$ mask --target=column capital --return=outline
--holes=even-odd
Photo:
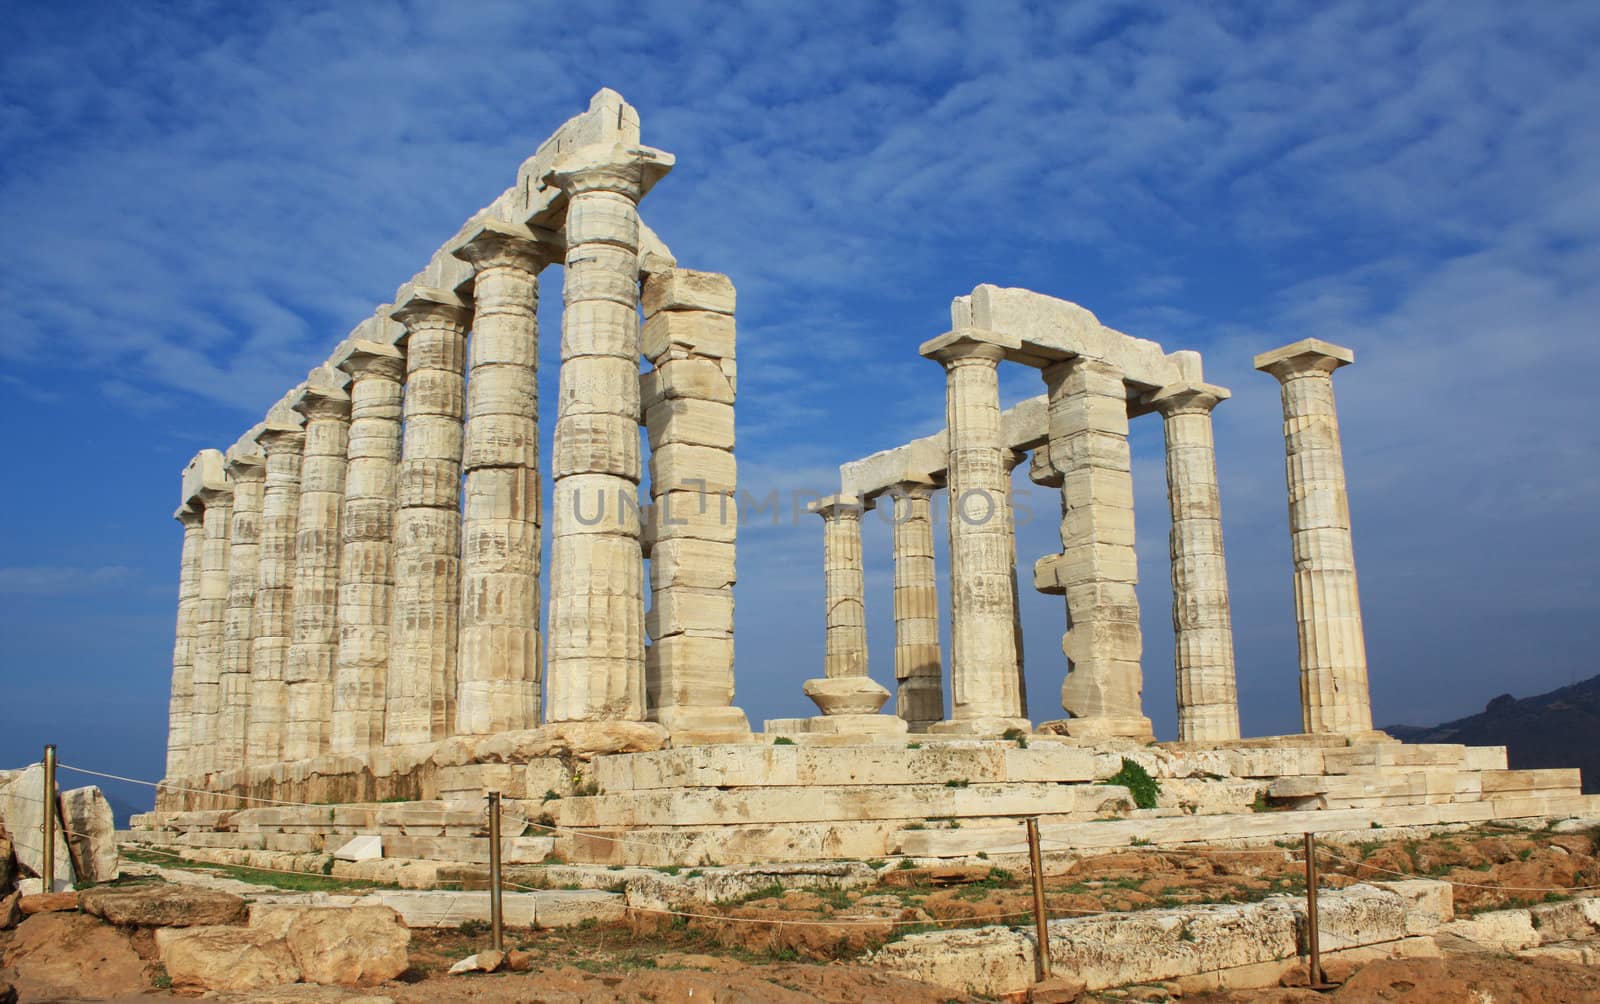
[[[1222,401],[1231,397],[1231,392],[1221,386],[1200,382],[1183,382],[1166,385],[1146,395],[1145,403],[1165,416],[1184,414],[1208,414]]]
[[[1017,337],[975,328],[961,328],[943,334],[922,344],[918,349],[921,355],[939,362],[947,367],[964,362],[987,363],[994,366],[1006,356],[1008,351],[1020,350],[1022,342]]]
[[[365,377],[374,377],[396,381],[404,378],[405,353],[392,345],[360,339],[347,339],[336,351],[329,363],[350,376],[353,383]]]
[[[1029,450],[1004,449],[1002,453],[1002,462],[1005,466],[1008,474],[1021,464],[1029,460]]]
[[[175,520],[179,521],[186,530],[197,529],[202,525],[203,519],[202,513],[188,502],[186,502],[177,508],[173,515]]]
[[[816,499],[808,505],[808,511],[816,514],[829,521],[842,518],[859,518],[865,512],[875,507],[873,501],[851,493],[840,493]]]
[[[185,467],[181,477],[181,503],[187,505],[197,499],[204,501],[204,493],[209,490],[215,491],[228,490],[223,453],[214,449],[206,449],[198,452]]]
[[[234,482],[245,482],[262,481],[265,477],[265,459],[261,454],[250,452],[235,452],[230,450],[226,458],[225,468],[228,478]]]
[[[415,287],[403,302],[395,305],[390,312],[389,316],[405,325],[406,332],[397,340],[397,344],[407,338],[415,328],[431,325],[460,327],[464,329],[470,322],[471,310],[459,296],[447,290],[431,287]]]
[[[509,266],[537,274],[546,266],[562,259],[565,253],[565,240],[558,234],[549,230],[485,218],[473,226],[451,250],[453,256],[473,265],[476,273],[492,267]]]
[[[905,497],[912,498],[930,498],[933,492],[942,486],[933,478],[926,479],[907,479],[898,481],[889,486],[887,493],[893,498]]]
[[[326,365],[312,372],[307,381],[291,401],[292,409],[308,419],[317,418],[348,418],[350,407],[350,397],[344,387],[350,378],[340,370]]]
[[[1313,338],[1308,338],[1253,357],[1253,368],[1269,373],[1281,381],[1309,374],[1331,374],[1335,369],[1354,362],[1354,351],[1348,348]]]
[[[262,447],[266,456],[288,453],[298,454],[302,451],[305,433],[300,427],[283,424],[270,424],[258,437],[258,442]]]
[[[618,144],[595,144],[577,148],[561,158],[545,177],[546,181],[562,188],[569,196],[598,191],[614,192],[638,200],[675,165],[675,156],[664,151],[649,147]]]

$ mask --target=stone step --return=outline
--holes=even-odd
[[[694,825],[913,819],[1035,815],[1042,813],[1080,815],[1086,818],[1123,815],[1133,807],[1125,788],[1105,785],[1016,782],[1005,784],[853,786],[741,788],[726,790],[681,789],[567,798],[559,802],[559,825],[570,827],[690,826]]]
[[[1425,766],[1458,767],[1463,765],[1467,747],[1460,744],[1421,744],[1376,743],[1358,745],[1342,750],[1329,750],[1324,752],[1325,771],[1330,774],[1343,774],[1364,768]]]
[[[521,928],[573,927],[591,921],[604,923],[623,919],[627,910],[622,894],[592,890],[541,890],[536,892],[504,892],[502,903],[502,915],[507,926]],[[409,928],[455,928],[467,921],[488,921],[490,917],[489,893],[464,891],[382,891],[360,898],[361,903],[379,903],[395,909]]]
[[[1507,793],[1523,794],[1542,789],[1556,790],[1576,794],[1581,791],[1581,770],[1575,768],[1571,769],[1492,770],[1483,772],[1482,789],[1486,796]]]
[[[435,837],[385,836],[383,840],[384,857],[393,857],[475,864],[488,864],[490,843],[487,837],[479,838],[451,836]],[[516,837],[501,837],[502,861],[507,864],[537,864],[547,859],[554,847],[554,837],[520,836]]]
[[[835,748],[741,744],[695,747],[604,758],[595,763],[593,779],[604,793],[664,789],[874,785],[891,786],[940,784],[962,778],[974,783],[1090,781],[1096,779],[1096,757],[1091,750],[1043,742],[1022,748],[1011,742],[939,742],[928,740],[911,749],[904,744]]]

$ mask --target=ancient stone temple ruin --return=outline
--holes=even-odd
[[[381,835],[385,860],[480,861],[485,791],[508,798],[507,860],[671,865],[1017,853],[1022,816],[1038,816],[1055,848],[1234,839],[1593,811],[1572,771],[1508,771],[1504,748],[1401,744],[1374,730],[1331,371],[1354,360],[1349,350],[1310,339],[1258,356],[1255,365],[1281,382],[1304,731],[1292,736],[1241,738],[1211,413],[1230,393],[1204,381],[1201,356],[1114,331],[1081,306],[1038,293],[983,285],[953,302],[951,329],[920,346],[944,374],[944,430],[841,466],[837,492],[814,503],[823,526],[825,664],[818,679],[794,682],[821,714],[770,721],[756,734],[734,702],[736,296],[725,275],[681,268],[639,210],[674,158],[642,143],[638,115],[617,94],[603,90],[520,167],[514,182],[232,445],[200,451],[183,473],[178,519],[183,529],[166,781],[155,812],[135,818],[135,838],[213,860],[316,870],[352,835]],[[1142,702],[1142,673],[1166,662],[1143,650],[1128,422],[1159,415],[1165,435],[1179,741],[1157,745]],[[1031,588],[1062,597],[1061,717],[1032,722],[1021,667],[1017,553],[1010,472],[1023,463],[1034,482],[1060,489],[1060,551],[1033,560]],[[893,505],[895,695],[868,678],[861,515],[877,504]],[[550,263],[563,265],[560,371],[550,457],[539,457],[538,277]],[[1002,411],[998,370],[1018,364],[1039,370],[1045,393]],[[1113,779],[1128,759],[1161,781],[1160,801],[1142,805]],[[935,554],[948,549],[950,610],[940,610]],[[932,509],[940,491],[950,513],[943,541]],[[339,864],[358,878],[384,861]]]

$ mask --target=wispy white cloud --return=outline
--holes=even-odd
[[[62,596],[100,592],[127,581],[134,572],[129,567],[117,565],[92,567],[43,565],[0,567],[0,593],[25,596]]]

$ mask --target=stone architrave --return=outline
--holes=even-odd
[[[350,398],[344,387],[349,377],[334,367],[324,366],[313,372],[292,406],[306,419],[295,555],[291,641],[285,665],[285,712],[283,760],[292,761],[314,758],[327,752],[332,712],[332,693],[338,646],[338,589],[350,417]]]
[[[169,707],[169,730],[165,777],[170,782],[189,776],[188,759],[193,709],[193,671],[192,652],[199,595],[200,566],[203,549],[203,519],[199,511],[187,502],[173,514],[183,528],[171,691]]]
[[[1167,480],[1172,525],[1170,541],[1179,741],[1226,741],[1240,738],[1234,653],[1211,414],[1216,405],[1230,396],[1226,389],[1202,382],[1167,385],[1145,399],[1163,415]]]
[[[651,274],[644,285],[644,353],[654,367],[641,377],[641,396],[650,446],[651,506],[645,532],[646,553],[663,557],[651,562],[652,605],[645,619],[650,645],[646,651],[645,690],[647,717],[670,730],[674,744],[745,741],[751,733],[743,711],[734,706],[734,613],[735,551],[738,521],[734,418],[736,383],[734,287],[726,275],[670,268]]]
[[[197,778],[219,768],[217,741],[221,702],[221,682],[223,658],[223,634],[229,587],[229,565],[233,494],[231,485],[226,480],[221,452],[207,449],[200,459],[200,483],[196,495],[202,508],[203,538],[193,651],[193,697],[189,765],[190,776]]]
[[[1043,558],[1035,566],[1035,588],[1067,597],[1068,630],[1062,640],[1069,669],[1062,690],[1062,706],[1071,716],[1066,725],[1073,736],[1150,738],[1152,726],[1142,710],[1141,638],[1136,590],[1137,572],[1126,388],[1121,370],[1106,361],[1077,357],[1044,368],[1049,404],[1049,461],[1063,479],[1062,554]]]
[[[1014,556],[1006,446],[1002,429],[997,369],[1007,347],[981,331],[958,330],[923,344],[921,354],[945,366],[949,458],[947,476],[951,579],[951,718],[934,729],[941,732],[999,734],[1012,729],[1028,730],[1017,673],[1016,616],[1012,587]]]
[[[541,244],[527,228],[486,221],[453,254],[474,266],[474,319],[469,344],[465,437],[462,583],[454,731],[461,735],[487,735],[536,727],[540,716],[539,572],[541,523],[538,448],[538,274],[559,252],[547,235]]]
[[[932,508],[933,485],[905,481],[891,489],[893,501],[893,540],[895,647],[895,672],[898,683],[896,713],[916,733],[944,719],[944,698]]]
[[[381,342],[353,338],[342,348],[337,364],[350,378],[351,415],[342,519],[343,547],[339,571],[338,618],[339,644],[333,684],[330,752],[337,754],[359,753],[383,745],[384,694],[390,647],[394,557],[393,533],[397,466],[400,458],[404,357],[398,348]]]
[[[1358,734],[1372,730],[1367,664],[1341,444],[1331,376],[1334,370],[1355,360],[1352,350],[1312,338],[1254,357],[1254,366],[1274,376],[1281,383],[1286,449],[1286,475],[1294,568],[1294,591],[1299,641],[1303,719],[1306,733]]]
[[[420,287],[391,314],[406,327],[403,341],[407,370],[404,389],[402,454],[397,473],[397,509],[394,527],[394,582],[389,661],[385,692],[385,744],[390,746],[423,743],[445,738],[453,727],[460,595],[461,469],[465,399],[464,375],[466,332],[471,312],[452,292]]]
[[[253,767],[269,766],[282,760],[286,700],[284,672],[292,631],[295,552],[304,443],[303,418],[290,407],[287,398],[268,412],[264,430],[256,437],[267,460],[257,564],[257,576],[251,657],[251,680],[245,752],[246,765]]]
[[[551,176],[568,196],[560,389],[553,443],[552,542],[546,692],[548,721],[642,720],[645,716],[643,563],[639,506],[641,408],[639,370],[642,347],[639,320],[639,198],[671,167],[671,156],[647,148],[601,145],[574,149],[559,161]]]
[[[265,481],[265,461],[253,439],[248,438],[236,444],[226,453],[226,471],[235,491],[230,537],[229,582],[223,637],[223,650],[218,727],[215,739],[218,770],[229,771],[244,768],[251,684],[251,655]]]
[[[865,616],[865,583],[860,521],[864,512],[872,508],[872,502],[853,495],[839,494],[816,500],[810,507],[824,522],[825,678],[806,681],[802,691],[818,706],[827,725],[814,731],[851,732],[905,732],[909,727],[902,718],[877,714],[890,695],[888,690],[869,677]]]

